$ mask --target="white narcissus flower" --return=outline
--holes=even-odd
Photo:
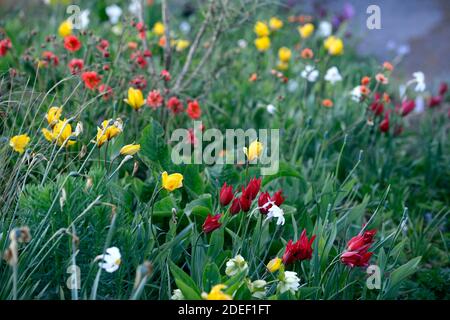
[[[415,107],[413,112],[419,114],[424,112],[425,110],[425,101],[422,95],[418,95],[415,100],[415,103],[416,107]]]
[[[80,13],[79,17],[80,27],[82,29],[86,29],[89,24],[90,20],[89,18],[90,10],[84,10]]]
[[[105,10],[111,24],[114,25],[118,23],[120,18],[122,14],[122,10],[118,5],[114,4],[113,5],[107,6]]]
[[[355,102],[360,102],[360,101],[362,94],[361,90],[361,86],[358,86],[356,87],[352,90],[350,94],[352,98]]]
[[[226,269],[225,271],[226,275],[230,276],[230,277],[235,275],[239,273],[240,272],[248,270],[248,265],[244,258],[240,255],[238,255],[233,258],[227,261],[226,265]]]
[[[185,300],[185,298],[183,294],[180,289],[174,289],[173,292],[173,294],[170,299],[173,300]]]
[[[326,21],[321,21],[318,28],[318,35],[321,37],[328,37],[331,35],[332,31],[332,25],[330,22]]]
[[[266,107],[268,113],[273,114],[276,112],[276,107],[274,105],[270,104]]]
[[[270,220],[272,218],[277,218],[277,220],[276,224],[279,225],[284,225],[285,221],[284,215],[284,211],[279,207],[272,201],[269,201],[261,207],[266,208],[270,205],[272,206],[268,209],[266,220]]]
[[[238,41],[238,46],[242,49],[246,48],[247,46],[248,45],[246,40],[245,39],[241,39],[239,40]]]
[[[267,282],[264,280],[256,280],[254,281],[249,283],[248,285],[249,289],[252,294],[252,297],[259,299],[264,299],[266,295],[266,288]]]
[[[411,81],[416,83],[415,91],[417,92],[421,92],[425,91],[426,87],[425,80],[425,76],[423,72],[417,71],[419,72],[414,72],[413,75],[414,79]]]
[[[140,0],[132,0],[129,6],[128,7],[129,12],[133,14],[134,16],[139,17],[140,13],[142,9],[141,8],[141,4]]]
[[[342,78],[337,67],[335,66],[332,67],[328,69],[324,78],[327,81],[334,85],[337,82],[342,81]]]
[[[298,289],[300,285],[300,280],[298,277],[296,272],[289,271],[285,271],[284,274],[283,280],[279,280],[277,287],[280,292],[281,293],[285,293],[283,292],[289,291],[294,294]]]
[[[319,71],[314,68],[313,66],[309,65],[308,64],[302,72],[301,71],[301,76],[310,82],[314,82],[316,81],[318,76],[319,76]]]
[[[99,267],[104,269],[106,272],[111,273],[117,271],[121,263],[121,255],[120,250],[116,247],[111,247],[107,249],[106,250],[106,254],[97,256],[95,260],[101,260],[103,261],[99,263]]]

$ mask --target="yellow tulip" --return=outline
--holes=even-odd
[[[118,135],[123,131],[123,126],[122,121],[119,117],[115,120],[111,120],[113,119],[103,121],[101,127],[97,127],[97,133],[96,142],[99,148],[106,142],[109,141]]]
[[[190,43],[188,40],[181,40],[181,39],[176,41],[176,51],[182,51],[188,47],[189,47]]]
[[[24,153],[25,149],[25,148],[28,144],[30,140],[29,136],[26,134],[21,134],[23,135],[18,135],[14,136],[10,139],[9,144],[13,149],[15,151],[19,153],[20,154]]]
[[[76,143],[77,142],[69,139],[72,135],[72,128],[71,126],[65,118],[64,120],[60,120],[55,124],[51,133],[50,132],[50,131],[46,129],[42,129],[45,138],[50,141],[56,141],[59,146],[63,146],[64,145],[67,147],[72,145]]]
[[[263,22],[259,21],[255,24],[254,29],[254,31],[257,35],[259,37],[266,37],[270,35],[270,31],[268,25]]]
[[[70,21],[66,20],[67,21],[62,22],[59,27],[58,30],[59,35],[64,38],[65,37],[72,34],[72,30],[73,28],[72,24]]]
[[[128,99],[124,99],[125,102],[129,105],[135,110],[139,110],[145,103],[145,102],[142,91],[141,90],[130,87],[128,90]]]
[[[282,264],[282,259],[281,259],[277,257],[273,259],[267,264],[267,267],[268,271],[272,272],[272,273],[280,269],[280,268]]]
[[[301,36],[301,37],[305,39],[310,37],[314,31],[314,26],[312,23],[308,23],[300,27],[298,27],[298,30]]]
[[[210,293],[202,293],[202,298],[206,300],[232,300],[232,297],[229,295],[221,291],[227,287],[223,284],[217,284],[219,285],[215,285],[211,290]]]
[[[261,52],[263,52],[269,49],[271,44],[270,39],[269,37],[263,37],[255,39],[255,42],[254,42],[257,49]]]
[[[140,151],[140,147],[141,149],[140,144],[128,144],[130,145],[126,145],[121,148],[120,153],[122,155],[133,155]]]
[[[285,47],[281,47],[278,52],[279,59],[281,62],[285,62],[285,63],[289,62],[289,61],[291,57],[291,50],[289,48]]]
[[[174,190],[182,187],[183,175],[179,173],[174,173],[169,175],[165,170],[162,174],[162,184],[163,188],[170,192],[174,191]]]
[[[324,46],[330,55],[339,55],[343,54],[344,49],[344,45],[342,40],[339,38],[333,36],[329,36],[324,42]]]
[[[269,25],[272,30],[278,30],[282,28],[283,27],[283,23],[282,20],[281,20],[276,17],[272,17],[269,21]]]
[[[288,69],[289,68],[289,64],[285,62],[279,61],[279,63],[277,65],[277,69],[284,71]]]
[[[165,32],[165,28],[164,24],[160,22],[156,22],[154,25],[152,30],[154,34],[156,34],[158,36],[163,36]]]
[[[250,145],[248,149],[245,146],[243,149],[245,154],[250,162],[260,157],[263,151],[263,144],[257,140],[254,140]]]
[[[62,112],[62,107],[51,107],[48,111],[45,117],[50,127],[53,127],[60,119]]]

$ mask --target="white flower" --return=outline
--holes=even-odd
[[[184,34],[188,34],[190,31],[191,29],[191,25],[186,21],[184,21],[180,23],[179,28]]]
[[[174,289],[173,291],[173,295],[171,296],[171,300],[185,300],[185,298],[183,294],[180,289]]]
[[[324,78],[327,81],[334,85],[337,82],[342,81],[342,78],[337,67],[334,66],[328,69]]]
[[[226,275],[230,276],[230,277],[235,275],[239,273],[240,272],[248,270],[248,265],[244,258],[240,255],[238,255],[233,258],[227,261],[226,265],[226,269],[225,271]]]
[[[276,107],[274,105],[270,104],[266,107],[268,113],[273,114],[276,112]]]
[[[242,39],[238,40],[238,46],[242,49],[243,49],[247,47],[247,41],[245,39]]]
[[[301,71],[301,76],[306,79],[310,82],[314,82],[316,81],[318,76],[319,76],[319,71],[314,68],[313,66],[309,65],[308,64],[302,72]]]
[[[300,285],[300,280],[297,276],[297,273],[292,271],[285,271],[284,274],[284,279],[279,281],[277,288],[279,289],[280,293],[285,293],[283,292],[290,291],[291,293],[295,293],[298,289]]]
[[[332,31],[332,25],[330,22],[326,21],[321,21],[318,28],[318,35],[321,37],[327,37],[331,35]]]
[[[352,98],[355,102],[360,102],[360,101],[362,94],[361,90],[361,86],[358,86],[356,87],[352,90],[350,94]]]
[[[86,29],[89,24],[90,20],[89,18],[90,10],[84,10],[80,13],[79,18],[79,23],[80,29]]]
[[[139,17],[140,13],[142,9],[141,8],[141,4],[140,0],[132,0],[129,6],[128,5],[128,9],[134,16]]]
[[[289,80],[287,86],[287,88],[289,92],[293,92],[297,90],[298,88],[298,82],[294,80]]]
[[[110,23],[114,25],[118,23],[120,18],[122,14],[122,10],[118,5],[114,4],[113,5],[107,6],[105,10],[108,16]]]
[[[419,72],[414,72],[413,75],[414,79],[411,81],[416,83],[415,91],[417,92],[421,92],[425,91],[426,87],[425,80],[425,76],[423,72],[417,71]]]
[[[83,132],[83,124],[80,122],[78,122],[76,126],[75,130],[73,134],[76,138],[77,137]]]
[[[248,285],[249,289],[252,294],[252,297],[259,299],[263,299],[266,295],[266,288],[267,282],[264,280],[256,280],[254,281],[249,283]]]
[[[279,225],[284,225],[285,221],[284,215],[284,211],[279,207],[272,201],[269,201],[261,207],[266,208],[270,205],[272,206],[268,209],[268,212],[266,220],[270,220],[272,218],[277,218],[277,220],[276,224]]]
[[[97,256],[94,260],[101,260],[103,261],[99,263],[99,267],[104,269],[106,272],[111,273],[117,271],[121,263],[121,255],[119,249],[116,247],[111,247],[107,249],[106,250],[106,254]]]

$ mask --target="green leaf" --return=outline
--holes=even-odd
[[[219,283],[221,278],[220,273],[218,266],[214,263],[208,263],[205,268],[203,274],[203,290],[207,292],[209,292],[213,286]]]
[[[280,162],[279,165],[279,169],[277,173],[273,175],[269,175],[264,177],[262,181],[262,186],[264,186],[276,179],[283,177],[293,177],[301,180],[304,181],[304,179],[301,173],[289,164],[285,162]]]
[[[164,136],[164,131],[160,124],[156,120],[151,119],[150,123],[143,129],[141,137],[139,143],[141,146],[140,156],[149,167],[153,163],[159,163],[163,168],[167,166],[169,162],[169,150],[168,146],[165,141]]]
[[[214,230],[211,235],[209,247],[208,249],[207,256],[214,260],[218,255],[219,253],[223,251],[224,237],[224,228],[221,228]]]
[[[201,294],[200,290],[195,283],[192,278],[174,263],[171,261],[169,261],[170,269],[174,278],[178,286],[178,284],[177,280],[181,282],[187,286],[189,288],[191,288],[197,295],[199,299]],[[183,290],[180,286],[179,289],[183,291]]]
[[[199,172],[199,166],[197,165],[186,165],[183,174],[184,178],[183,183],[184,187],[191,193],[192,198],[194,198],[203,193],[205,188],[204,185],[203,180]]]
[[[154,204],[153,213],[154,216],[165,217],[171,217],[172,215],[172,208],[177,208],[176,202],[175,201],[171,195],[170,195],[166,197],[165,197]]]
[[[190,214],[201,216],[199,217],[205,218],[209,214],[207,213],[212,213],[212,203],[211,194],[205,194],[201,195],[196,199],[192,201],[187,204],[186,205],[184,209],[184,213],[189,216]]]

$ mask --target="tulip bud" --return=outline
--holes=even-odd
[[[226,182],[225,182],[222,187],[220,193],[220,202],[222,206],[226,206],[227,205],[232,201],[234,196],[233,193],[232,186],[227,186]]]

